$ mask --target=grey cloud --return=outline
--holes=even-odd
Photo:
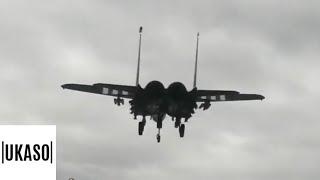
[[[58,179],[66,179],[71,176],[81,179],[140,179],[148,177],[155,179],[277,179],[316,179],[319,175],[319,128],[317,104],[320,99],[317,79],[319,72],[319,6],[315,1],[193,1],[84,1],[9,1],[1,0],[0,5],[0,51],[1,71],[0,108],[1,124],[57,124],[58,132]],[[203,112],[199,110],[187,125],[186,135],[185,139],[180,139],[170,120],[166,121],[161,145],[155,143],[155,123],[148,121],[146,133],[142,138],[137,135],[137,122],[129,115],[128,105],[119,108],[114,106],[111,98],[60,89],[60,84],[72,82],[89,84],[99,82],[126,84],[134,84],[137,55],[137,30],[140,25],[144,26],[141,81],[144,86],[149,80],[158,79],[168,85],[173,81],[183,81],[188,88],[191,88],[195,48],[195,34],[200,30],[199,81],[199,88],[212,89],[234,89],[243,92],[265,94],[266,100],[262,102],[245,102],[217,103],[208,111]]]

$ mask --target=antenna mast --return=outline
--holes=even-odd
[[[199,39],[199,31],[197,34],[197,38],[196,51],[195,64],[194,77],[193,88],[196,88],[197,76],[197,71],[198,57],[198,53]]]
[[[141,47],[141,43],[142,29],[143,29],[142,26],[140,26],[139,31],[139,43],[138,58],[137,72],[136,77],[136,86],[140,85],[139,84],[139,80],[140,66],[140,59]]]

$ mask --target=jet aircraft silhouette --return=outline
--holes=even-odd
[[[196,53],[194,74],[193,89],[188,91],[182,82],[174,82],[166,88],[164,86],[160,81],[151,81],[143,88],[139,85],[140,62],[141,43],[142,27],[139,28],[139,40],[138,59],[136,79],[136,86],[98,83],[92,85],[76,84],[66,84],[62,85],[62,89],[67,89],[110,96],[116,97],[115,98],[113,103],[119,106],[124,104],[124,98],[131,99],[129,102],[131,106],[130,110],[136,120],[138,116],[142,116],[142,120],[138,123],[138,134],[142,136],[146,122],[146,117],[148,116],[156,122],[158,131],[156,138],[158,143],[160,140],[160,130],[162,127],[162,123],[166,115],[170,115],[174,123],[175,128],[178,128],[180,137],[184,137],[185,125],[182,121],[187,122],[190,117],[195,113],[195,109],[199,108],[204,110],[206,110],[211,106],[211,102],[224,101],[258,100],[263,100],[264,96],[257,94],[242,94],[237,91],[227,90],[202,90],[197,88],[197,70],[198,58],[199,34],[197,34]],[[197,103],[201,105],[198,107]]]

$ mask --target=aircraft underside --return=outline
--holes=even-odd
[[[162,129],[162,124],[167,114],[166,112],[159,112],[159,110],[157,110],[155,111],[159,113],[151,114],[144,114],[143,116],[141,112],[132,112],[133,115],[134,113],[134,119],[137,119],[137,117],[139,114],[142,118],[138,125],[138,133],[139,135],[143,135],[144,128],[146,124],[146,120],[150,117],[150,120],[153,120],[156,124],[158,131],[156,138],[157,136],[157,141],[160,142],[160,137],[161,139],[160,133],[161,127]],[[172,120],[174,123],[174,127],[177,128],[178,128],[180,137],[184,137],[184,135],[185,125],[182,123],[181,122],[182,117],[171,116]],[[185,123],[186,121],[189,118],[185,118]]]
[[[185,123],[192,115],[197,107],[195,97],[192,92],[188,92],[182,83],[177,82],[173,83],[166,89],[163,86],[161,82],[156,81],[152,81],[147,85],[145,89],[141,89],[133,99],[129,102],[131,106],[131,112],[136,120],[139,115],[143,119],[139,122],[138,129],[138,134],[142,136],[146,122],[146,117],[150,116],[150,118],[156,122],[158,131],[157,137],[157,141],[160,142],[160,131],[162,127],[162,123],[166,115],[169,115],[174,123],[174,127],[178,128],[180,137],[184,137],[185,125],[181,120],[183,119]]]

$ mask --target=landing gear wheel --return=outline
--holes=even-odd
[[[144,123],[143,122],[139,122],[138,127],[138,134],[141,135],[143,134],[144,128]]]
[[[185,125],[183,124],[181,124],[179,128],[179,134],[181,138],[184,137]]]
[[[157,142],[160,143],[161,138],[160,134],[157,134],[157,138],[156,136],[157,140]]]

